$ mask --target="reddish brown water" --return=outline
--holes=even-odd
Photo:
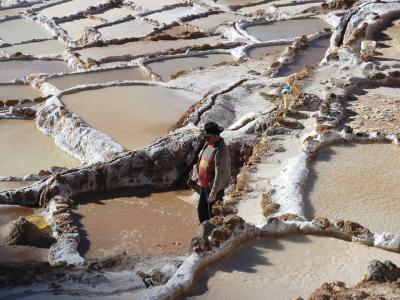
[[[139,196],[122,196],[120,191],[116,198],[116,192],[101,193],[101,201],[98,195],[89,195],[79,196],[80,204],[74,212],[74,219],[80,229],[81,239],[80,249],[81,254],[87,257],[100,257],[122,252],[135,253],[149,255],[154,255],[170,253],[185,253],[186,249],[197,229],[197,220],[196,207],[182,200],[192,193],[187,191],[173,191],[148,194],[143,193]],[[93,200],[97,202],[88,203]]]

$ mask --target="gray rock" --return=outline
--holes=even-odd
[[[390,261],[386,261],[382,262],[377,260],[374,260],[369,263],[367,277],[368,282],[369,281],[384,282],[392,282],[396,280],[400,277],[400,268],[399,268],[394,264]]]

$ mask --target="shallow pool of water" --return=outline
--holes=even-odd
[[[32,181],[0,181],[0,192],[11,190],[13,190],[31,185],[35,182]]]
[[[251,25],[246,28],[247,32],[262,41],[276,40],[281,39],[287,39],[301,36],[306,34],[310,34],[330,27],[327,23],[320,19],[296,19],[292,20],[284,20],[265,24]]]
[[[17,19],[4,22],[0,22],[0,38],[8,43],[12,43],[21,42],[34,39],[48,39],[52,38],[51,33],[45,29],[45,28],[34,22],[23,19]]]
[[[82,18],[84,19],[79,19],[64,23],[59,24],[59,25],[62,29],[66,31],[67,35],[73,39],[74,40],[79,40],[82,36],[86,27],[93,27],[102,24],[102,22],[101,21],[88,18]]]
[[[70,168],[78,166],[79,162],[58,148],[56,146],[51,139],[40,132],[36,127],[34,121],[22,120],[0,120],[0,150],[0,176],[23,176],[38,172],[41,170],[46,170],[53,166],[67,167]]]
[[[323,216],[334,219],[345,219],[354,221],[376,232],[387,232],[400,233],[400,224],[399,220],[400,210],[400,187],[399,183],[400,169],[400,147],[389,144],[346,144],[322,149],[318,154],[310,167],[309,179],[305,191],[305,200],[308,207],[308,217]]]
[[[143,80],[148,79],[145,75],[140,69],[135,67],[136,68],[126,68],[122,69],[112,70],[93,72],[82,74],[74,74],[51,78],[47,79],[46,81],[61,90],[67,89],[77,85],[90,84],[95,84],[109,82],[119,80]]]
[[[203,18],[196,19],[188,22],[188,24],[195,26],[197,26],[204,30],[209,30],[218,26],[226,22],[232,21],[237,21],[241,19],[243,17],[234,14],[232,13],[221,13],[219,14],[214,14],[207,17]]]
[[[133,16],[137,14],[135,11],[126,7],[116,7],[118,8],[114,8],[107,10],[104,12],[97,14],[96,14],[93,16],[99,17],[103,19],[107,20],[107,22],[113,22],[123,18],[129,15]]]
[[[305,299],[324,282],[331,282],[336,280],[343,281],[348,285],[352,285],[360,281],[367,270],[368,263],[373,259],[390,260],[398,265],[400,261],[399,254],[327,237],[297,235],[279,238],[260,237],[242,245],[233,255],[222,260],[205,269],[195,281],[195,287],[188,297],[202,299],[253,299],[284,300],[296,298],[301,296]]]
[[[165,0],[161,1],[157,0],[135,0],[135,2],[133,2],[146,10],[157,10],[163,8],[164,6],[171,5],[179,3],[182,3],[182,0]]]
[[[42,55],[61,54],[65,49],[64,43],[57,40],[48,40],[46,41],[23,44],[0,48],[3,51],[11,55],[20,52],[26,55]]]
[[[151,24],[144,22],[139,19],[128,21],[120,23],[110,26],[99,28],[98,30],[101,34],[101,39],[103,40],[122,39],[126,38],[143,37],[147,35],[153,31],[155,26]]]
[[[311,42],[306,49],[298,51],[295,55],[294,61],[288,64],[283,66],[279,71],[278,76],[288,76],[297,72],[307,65],[310,66],[318,65],[322,60],[324,58],[326,51],[329,47],[330,43],[330,38],[322,38],[324,39],[319,39]]]
[[[208,37],[196,39],[165,40],[155,41],[149,41],[145,40],[143,41],[131,42],[120,45],[110,45],[106,47],[93,47],[84,49],[76,51],[81,55],[82,59],[92,58],[98,60],[107,57],[124,56],[122,55],[142,56],[140,55],[151,54],[160,51],[166,51],[170,49],[176,49],[190,47],[196,45],[202,45],[207,44],[211,46],[215,46],[216,44],[224,42],[221,38],[216,36],[211,36],[213,37]]]
[[[70,110],[80,116],[89,124],[95,128],[107,134],[123,145],[128,149],[136,149],[147,145],[156,138],[164,135],[167,131],[192,104],[201,99],[200,95],[190,92],[170,89],[154,86],[130,86],[112,87],[94,90],[84,91],[64,96],[62,100]]]
[[[241,5],[253,3],[259,2],[262,0],[218,0],[216,1],[218,4],[222,4],[230,6],[237,5]]]
[[[0,9],[0,18],[3,17],[7,16],[11,16],[19,14],[19,13],[24,11],[27,9],[25,8],[13,8],[11,9]]]
[[[17,219],[21,216],[25,217],[34,214],[34,209],[27,207],[20,206],[0,205],[0,263],[32,261],[48,261],[48,249],[42,249],[33,247],[25,246],[12,246],[6,245],[3,234],[2,234],[6,227],[8,223]]]
[[[63,61],[28,60],[11,60],[7,61],[0,62],[0,82],[6,82],[25,77],[31,74],[52,73],[70,72],[71,70],[67,64]]]
[[[251,48],[248,51],[248,56],[253,59],[260,59],[268,55],[274,54],[278,54],[283,52],[284,50],[288,45],[273,45],[271,46],[263,46]]]
[[[70,1],[46,8],[38,12],[43,15],[44,15],[49,18],[60,17],[62,17],[70,15],[86,9],[91,6],[98,6],[98,5],[107,3],[110,0],[95,0],[87,1],[83,2],[79,0],[74,0]]]
[[[207,12],[207,9],[203,7],[199,6],[186,6],[188,7],[182,6],[184,7],[177,7],[170,10],[163,11],[148,15],[147,18],[154,20],[160,23],[161,24],[170,24],[176,21],[179,21],[181,17],[182,18],[187,16],[201,14]]]
[[[193,193],[186,191],[180,191],[162,192],[149,194],[143,191],[135,196],[115,195],[117,192],[104,192],[100,195],[94,196],[87,195],[78,197],[80,204],[74,212],[74,219],[80,230],[81,241],[79,250],[81,254],[87,257],[100,257],[123,252],[150,255],[155,255],[169,253],[178,253],[183,254],[187,252],[187,247],[196,231],[197,227],[197,220],[196,207],[181,199]],[[93,200],[97,202],[88,203]]]
[[[147,64],[152,70],[156,74],[160,75],[163,81],[167,81],[171,79],[171,75],[173,75],[181,71],[188,71],[194,68],[201,67],[205,68],[222,62],[228,62],[233,60],[232,56],[228,54],[210,54],[206,55],[203,55],[162,60],[161,61],[157,61]]]
[[[0,85],[0,100],[21,99],[28,99],[32,100],[40,96],[40,95],[39,91],[27,85]]]

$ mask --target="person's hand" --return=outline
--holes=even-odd
[[[209,197],[208,198],[208,202],[211,203],[215,202],[216,198],[216,194],[214,193],[210,193]]]

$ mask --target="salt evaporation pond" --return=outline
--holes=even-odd
[[[153,72],[160,76],[163,81],[167,81],[171,79],[171,75],[177,74],[180,71],[188,71],[194,68],[201,67],[205,68],[222,62],[228,62],[233,60],[233,57],[229,54],[204,54],[206,55],[201,55],[169,59],[157,61],[147,64],[147,66],[151,68]]]
[[[241,19],[241,16],[233,14],[234,13],[221,13],[217,14],[213,14],[203,18],[200,18],[189,21],[188,24],[199,27],[200,28],[204,30],[209,30],[218,26],[226,22],[232,22],[237,21]]]
[[[68,22],[62,23],[59,25],[62,29],[66,31],[67,35],[73,39],[74,40],[79,40],[82,36],[86,27],[92,27],[103,24],[101,21],[88,18],[82,18],[84,19],[79,19]]]
[[[72,87],[77,85],[92,84],[97,84],[115,81],[120,80],[143,80],[148,79],[145,75],[140,68],[135,67],[133,68],[124,68],[112,70],[99,71],[93,72],[89,72],[78,74],[70,74],[57,77],[48,78],[46,81],[61,90],[65,90]]]
[[[182,0],[161,0],[163,1],[157,0],[135,0],[134,3],[140,7],[141,7],[148,10],[158,10],[164,7],[165,6],[173,5],[178,3],[182,3]]]
[[[2,235],[3,231],[9,222],[17,219],[21,216],[26,217],[26,216],[34,214],[34,210],[29,207],[16,206],[4,205],[0,205],[0,263],[9,262],[39,261],[47,261],[48,253],[48,249],[44,249],[32,247],[24,246],[12,246],[6,245]],[[1,183],[0,181],[0,191],[1,189]]]
[[[31,174],[35,174],[41,170],[46,170],[53,166],[72,168],[78,166],[79,162],[58,148],[56,146],[51,139],[42,134],[36,127],[34,121],[22,120],[0,120],[0,151],[0,176],[23,176]]]
[[[0,51],[3,51],[11,55],[19,52],[25,55],[31,55],[35,56],[38,55],[61,54],[65,49],[64,43],[57,40],[45,40],[47,41],[36,42],[16,45],[5,47],[0,48]]]
[[[0,62],[0,82],[7,82],[22,78],[27,76],[31,74],[51,73],[55,73],[70,72],[71,70],[67,64],[63,61],[49,60],[9,60]]]
[[[0,85],[0,100],[21,99],[28,99],[32,100],[39,97],[40,95],[39,91],[27,85]]]
[[[248,56],[253,59],[260,59],[266,56],[267,55],[280,53],[284,51],[284,50],[288,45],[282,44],[284,45],[275,45],[267,46],[253,47],[248,50]]]
[[[126,38],[143,37],[149,34],[153,31],[155,26],[151,24],[144,22],[139,19],[134,19],[136,20],[132,20],[116,24],[109,26],[99,28],[98,30],[101,34],[101,39],[103,40],[122,39]]]
[[[42,27],[38,24],[24,19],[9,20],[11,21],[0,22],[0,38],[4,41],[10,43],[14,43],[26,41],[36,39],[51,39],[52,37],[51,33]]]
[[[389,252],[383,250],[332,238],[307,235],[294,235],[280,238],[260,237],[242,245],[231,255],[213,264],[200,273],[195,280],[195,287],[184,299],[252,299],[285,300],[300,297],[307,299],[311,292],[319,288],[323,282],[342,281],[349,285],[353,285],[362,279],[367,270],[368,263],[374,259],[391,261],[399,266],[400,261],[400,254]]]
[[[35,182],[32,181],[0,181],[0,192],[11,190],[13,190],[31,185]]]
[[[66,104],[67,108],[79,115],[90,125],[108,135],[128,149],[137,149],[146,145],[156,138],[165,135],[169,127],[173,125],[190,106],[198,100],[200,100],[201,96],[192,92],[164,88],[156,86],[134,85],[132,86],[117,86],[93,90],[89,90],[63,96],[62,101]]]
[[[283,66],[279,71],[278,76],[288,76],[297,72],[307,65],[312,66],[319,64],[325,56],[326,51],[329,47],[330,43],[330,38],[324,38],[322,39],[318,39],[313,41],[309,43],[307,48],[303,50],[300,50],[295,54],[294,61],[288,64]]]
[[[103,47],[91,47],[76,51],[80,55],[82,59],[92,58],[96,60],[100,60],[109,57],[123,56],[127,55],[138,56],[149,54],[152,54],[159,51],[166,51],[172,49],[177,49],[208,44],[209,46],[214,46],[225,41],[219,37],[215,36],[208,37],[195,39],[164,40],[155,41],[147,40],[131,42],[119,45],[110,45]]]
[[[71,0],[73,1],[69,1],[49,7],[38,12],[43,15],[44,15],[49,18],[54,18],[67,16],[78,12],[81,11],[85,10],[91,6],[97,6],[109,2],[109,0],[93,0],[85,2],[83,2],[80,0]]]
[[[196,231],[197,225],[196,207],[184,201],[183,198],[190,196],[193,192],[185,191],[177,191],[150,193],[146,191],[136,192],[135,196],[115,196],[119,192],[107,191],[95,196],[83,195],[77,197],[76,202],[81,203],[73,213],[75,224],[79,227],[81,241],[79,247],[80,253],[87,257],[101,257],[123,252],[147,255],[156,255],[170,253],[176,253],[183,254],[187,252],[187,247]]]
[[[309,179],[305,191],[305,200],[308,206],[308,217],[323,216],[333,219],[345,219],[357,222],[375,232],[385,232],[400,233],[400,187],[399,183],[400,171],[400,147],[389,144],[345,144],[321,149],[312,164],[310,170]]]
[[[113,22],[126,17],[129,15],[132,16],[138,13],[133,10],[126,7],[117,7],[115,8],[110,9],[98,14],[95,14],[94,16],[107,20],[108,23]]]
[[[187,16],[201,14],[201,13],[205,13],[208,11],[206,8],[199,6],[181,6],[183,7],[178,7],[168,10],[154,13],[147,16],[146,17],[152,20],[156,21],[160,24],[170,24],[179,21],[181,17],[182,18]]]
[[[19,14],[19,13],[24,11],[27,9],[25,8],[13,8],[11,9],[0,9],[0,18],[3,17],[7,16],[11,16]]]
[[[276,40],[293,38],[296,37],[317,32],[330,27],[327,23],[320,19],[311,18],[309,19],[294,19],[272,22],[264,24],[251,25],[246,27],[247,32],[262,41]]]

